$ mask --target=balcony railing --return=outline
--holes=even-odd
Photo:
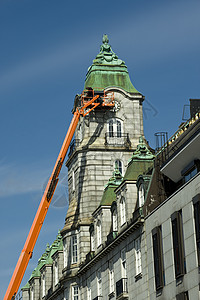
[[[107,245],[111,243],[117,236],[118,232],[117,231],[113,231],[107,235],[107,239],[106,243]]]
[[[124,294],[127,294],[128,292],[128,285],[127,278],[121,278],[120,280],[116,282],[116,296],[119,297]]]
[[[80,144],[80,140],[79,139],[75,139],[70,143],[68,156],[69,158],[76,149],[79,145]]]
[[[120,133],[109,132],[105,133],[105,145],[109,145],[117,147],[121,147],[122,146],[128,148],[131,146],[131,142],[129,138],[129,134],[127,133]]]

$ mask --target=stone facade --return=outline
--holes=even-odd
[[[200,145],[199,120],[200,115],[198,113],[180,127],[175,136],[159,149],[155,156],[145,140],[143,130],[142,105],[144,98],[133,86],[128,75],[127,67],[115,54],[108,43],[108,37],[104,36],[103,44],[86,77],[86,93],[95,91],[95,85],[102,85],[101,93],[114,98],[115,107],[111,109],[94,110],[79,121],[66,165],[68,169],[69,207],[66,215],[64,227],[51,246],[47,245],[46,251],[41,257],[28,282],[22,290],[24,300],[84,300],[159,299],[164,300],[199,299],[199,285],[200,237],[199,233],[200,197],[200,167],[198,150]],[[76,95],[73,111],[79,105],[81,97]]]

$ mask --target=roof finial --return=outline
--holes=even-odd
[[[102,41],[104,42],[102,43],[107,43],[108,45],[109,41],[107,34],[104,34],[103,37]]]

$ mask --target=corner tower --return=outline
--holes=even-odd
[[[64,275],[70,274],[69,281],[75,275],[78,268],[85,258],[90,249],[90,242],[89,227],[92,221],[92,213],[98,207],[102,197],[104,187],[111,176],[116,163],[122,175],[123,175],[129,159],[136,148],[139,137],[143,135],[142,103],[144,99],[143,95],[137,91],[131,82],[126,65],[113,51],[109,43],[107,35],[104,35],[100,51],[89,68],[86,77],[84,89],[85,89],[84,95],[91,92],[102,93],[114,98],[115,107],[111,109],[107,109],[95,110],[80,120],[75,133],[75,137],[71,147],[66,165],[68,169],[69,206],[65,221],[65,225],[61,233],[63,237],[64,249]],[[81,96],[77,94],[74,104],[74,110],[81,100]]]

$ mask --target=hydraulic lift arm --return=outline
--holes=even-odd
[[[99,98],[99,94],[90,100],[81,107],[76,109],[62,146],[55,165],[52,173],[50,177],[45,190],[35,217],[23,249],[21,253],[14,271],[4,298],[4,300],[12,300],[15,298],[23,277],[29,261],[32,256],[33,250],[42,226],[48,209],[56,188],[59,179],[58,177],[65,158],[67,152],[71,141],[78,123],[80,116],[84,116],[101,104],[101,102],[94,102]],[[88,109],[86,112],[86,107]]]

